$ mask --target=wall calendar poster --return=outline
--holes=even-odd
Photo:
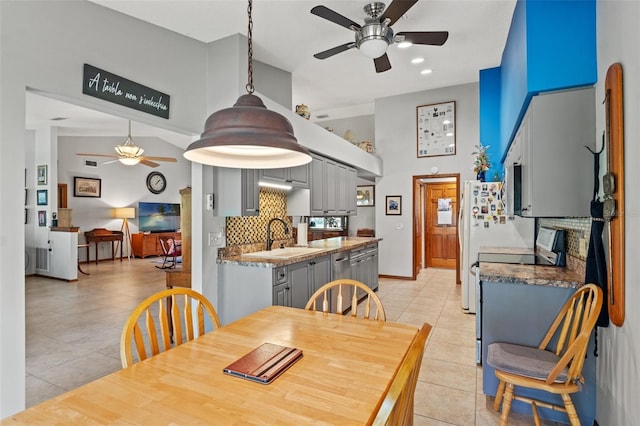
[[[449,155],[455,155],[456,151],[455,126],[455,101],[450,102],[418,106],[417,111],[417,158],[425,157]]]

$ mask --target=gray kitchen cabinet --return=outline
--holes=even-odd
[[[288,184],[295,188],[309,188],[310,176],[310,164],[306,164],[300,166],[288,168],[264,169],[260,171],[260,177],[275,183]]]
[[[593,157],[584,145],[594,148],[595,134],[595,94],[593,88],[587,88],[541,94],[533,97],[514,140],[513,153],[509,152],[505,165],[507,171],[507,209],[526,217],[586,217],[590,215],[590,200],[592,195],[593,167]]]
[[[351,275],[354,280],[362,282],[374,291],[378,289],[378,247],[376,243],[362,248],[351,250]],[[364,295],[364,291],[359,290],[358,296],[359,300]]]
[[[308,216],[339,216],[356,214],[356,186],[357,171],[353,168],[320,156],[312,154],[312,161],[310,167],[310,193],[307,199],[294,192],[288,198],[288,203],[297,214],[309,211]],[[301,204],[311,204],[309,209],[304,208]]]
[[[259,171],[252,169],[242,169],[242,186],[243,190],[242,197],[242,216],[257,216],[259,213],[259,187],[258,183],[259,177]]]
[[[214,207],[213,214],[217,216],[257,216],[259,213],[259,170],[249,169],[243,169],[221,168],[216,167],[214,171]]]
[[[288,281],[290,289],[290,294],[291,306],[297,308],[304,308],[311,295],[320,287],[330,281],[330,273],[331,269],[330,256],[322,256],[311,260],[288,265]]]
[[[324,158],[316,155],[312,155],[312,160],[310,168],[311,169],[310,196],[310,216],[322,216],[325,214],[324,193]]]

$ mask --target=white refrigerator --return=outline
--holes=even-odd
[[[461,305],[463,310],[469,313],[476,313],[477,307],[477,295],[478,291],[472,266],[477,260],[478,252],[481,247],[496,247],[533,248],[535,243],[535,220],[531,218],[524,218],[506,215],[506,204],[502,182],[465,181],[463,185],[462,197],[459,212],[460,274],[462,285]]]

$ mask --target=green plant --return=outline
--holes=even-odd
[[[475,156],[473,167],[473,171],[477,174],[481,172],[486,172],[490,167],[490,163],[488,155],[486,151],[490,146],[484,146],[480,143],[474,147],[476,147],[476,151],[471,154]]]

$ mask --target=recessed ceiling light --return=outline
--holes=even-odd
[[[425,69],[421,71],[421,74],[425,75],[430,74],[432,73],[432,69]]]
[[[416,57],[411,60],[411,63],[416,64],[418,64],[424,62],[424,58],[420,57]]]
[[[398,48],[402,49],[410,47],[412,44],[411,42],[405,41],[404,42],[400,42],[398,45]]]

